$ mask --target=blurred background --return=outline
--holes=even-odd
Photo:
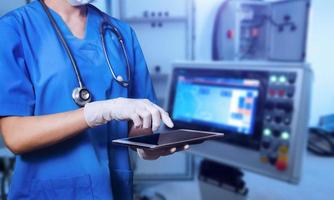
[[[154,161],[143,161],[132,155],[135,178],[136,199],[164,199],[223,200],[256,199],[283,200],[287,199],[318,200],[332,199],[334,194],[334,115],[333,65],[334,27],[332,22],[334,5],[334,1],[306,0],[96,0],[93,4],[105,12],[130,24],[136,32],[142,46],[160,104],[170,112],[177,128],[184,128],[227,133],[223,140],[208,142],[190,147],[190,151]],[[13,156],[3,145],[0,151],[1,161],[1,197],[5,200],[14,161]],[[21,0],[0,0],[0,16],[31,1]]]

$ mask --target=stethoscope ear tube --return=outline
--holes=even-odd
[[[128,87],[131,79],[131,70],[128,55],[126,51],[124,40],[121,34],[115,26],[114,26],[110,23],[108,23],[108,20],[106,16],[104,16],[104,19],[100,27],[100,34],[103,52],[106,59],[107,64],[110,70],[113,77],[120,85],[124,87]],[[126,82],[123,77],[119,75],[117,76],[115,73],[109,58],[109,56],[107,52],[105,37],[106,30],[109,30],[113,32],[116,36],[120,44],[126,65],[127,69],[127,75],[128,79]]]

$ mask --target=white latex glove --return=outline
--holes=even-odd
[[[189,145],[185,145],[183,146],[178,148],[176,147],[163,149],[155,150],[151,150],[137,149],[137,152],[140,158],[146,160],[155,160],[162,156],[166,156],[171,155],[179,151],[181,151],[188,150],[190,146]]]
[[[152,128],[152,131],[156,131],[160,126],[162,121],[164,123],[169,127],[172,128],[174,125],[167,112],[166,113],[163,109],[146,99],[138,99],[120,98],[109,100],[103,101],[99,101],[86,104],[84,108],[84,113],[85,119],[87,123],[90,127],[94,127],[105,124],[112,120],[131,120],[136,128],[144,128],[142,129]]]

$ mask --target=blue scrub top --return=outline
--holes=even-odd
[[[111,139],[127,137],[128,133],[128,122],[117,122],[113,121],[103,126],[87,130],[73,138],[55,145],[22,155],[17,155],[15,169],[10,189],[9,199],[69,199],[73,200],[78,199],[106,199],[127,200],[132,199],[132,173],[129,161],[128,149],[111,145]],[[59,113],[74,110],[79,108],[72,99],[72,91],[78,84],[74,71],[67,56],[39,2],[35,1],[0,18],[0,116],[38,116]],[[155,96],[143,54],[134,32],[127,24],[110,17],[111,22],[117,27],[125,39],[125,43],[131,67],[131,83],[129,88],[122,87],[113,79],[106,62],[102,49],[99,32],[99,26],[103,18],[100,12],[90,5],[88,9],[87,27],[84,40],[74,36],[58,14],[50,9],[53,15],[65,36],[76,60],[85,86],[92,92],[94,101],[110,99],[119,97],[140,98],[146,98],[155,102]],[[105,36],[107,43],[109,55],[116,74],[127,78],[126,65],[119,42],[114,34],[108,32]]]

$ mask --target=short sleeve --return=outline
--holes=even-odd
[[[23,49],[20,38],[18,30],[19,24],[14,16],[6,16],[0,19],[0,116],[29,116],[33,114],[34,104],[34,98],[35,98],[32,84],[30,80],[28,71],[26,67],[23,53]]]
[[[151,77],[150,76],[144,56],[135,32],[132,30],[133,43],[134,57],[134,63],[132,75],[133,76],[132,80],[133,82],[131,85],[131,98],[145,99],[149,99],[151,101],[155,103],[157,103],[157,99],[154,90]]]

